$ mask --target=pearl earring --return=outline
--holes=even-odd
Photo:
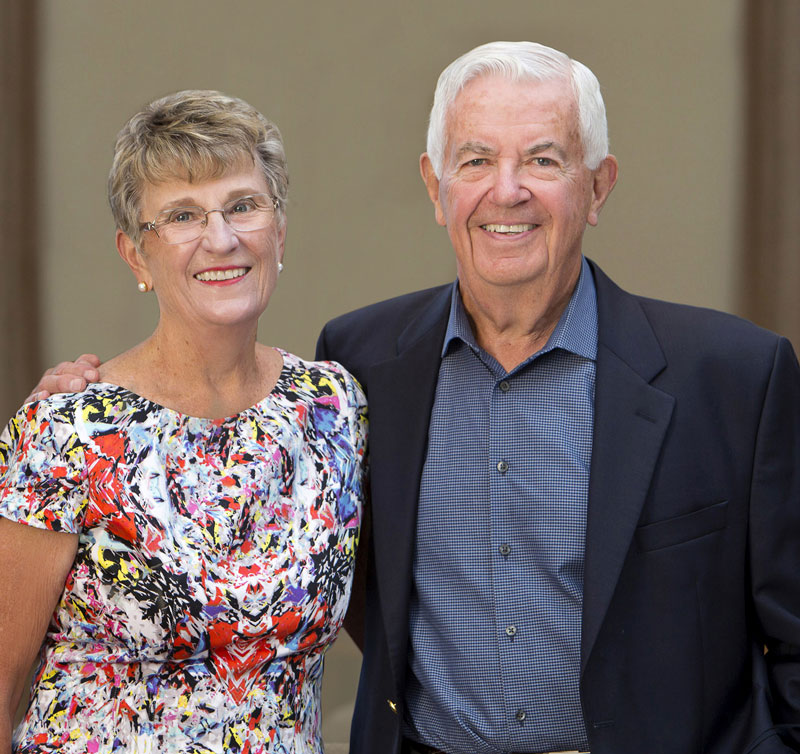
[[[282,262],[279,262],[278,265],[278,272],[280,273],[283,271],[284,267]]]
[[[144,293],[148,292],[148,285],[145,281],[140,281],[137,285],[137,287],[140,292]]]

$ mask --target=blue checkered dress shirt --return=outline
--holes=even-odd
[[[477,345],[455,284],[429,432],[429,444],[421,482],[410,615],[410,639],[404,732],[411,739],[454,753],[496,754],[587,748],[579,695],[580,637],[586,516],[592,438],[597,338],[596,289],[586,260],[570,302],[545,347],[509,373]]]

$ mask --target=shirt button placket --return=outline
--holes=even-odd
[[[498,456],[508,451],[507,444],[508,437],[503,437],[504,431],[499,427],[508,427],[512,406],[510,394],[511,384],[505,379],[495,384],[499,394],[494,405],[498,413],[499,422],[495,425],[498,430],[493,450]],[[500,625],[506,624],[502,630],[506,637],[506,649],[501,651],[501,666],[515,661],[511,658],[516,652],[511,648],[518,633],[518,627],[508,619],[513,620],[513,616],[506,614],[505,619]],[[500,496],[501,500],[507,501],[507,495],[511,492],[504,479],[510,470],[510,464],[507,458],[500,457],[495,466],[497,476],[493,485]],[[512,550],[511,545],[503,541],[507,535],[507,522],[503,516],[499,522],[498,533],[502,538],[497,545],[498,551],[504,560],[508,559]],[[510,612],[513,602],[507,599],[508,595],[504,594],[498,619],[502,613],[513,612],[513,607]],[[521,726],[525,720],[526,714],[524,710],[520,708],[512,712],[517,723]],[[506,536],[499,533],[506,529]]]
[[[504,543],[499,546],[499,552],[506,560],[511,552],[511,547],[506,543]],[[499,390],[504,394],[509,392],[511,387],[509,382],[507,380],[503,380],[498,383]],[[503,475],[508,470],[508,466],[507,462],[503,460],[497,466],[498,471]]]

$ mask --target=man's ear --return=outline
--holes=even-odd
[[[138,250],[135,244],[131,238],[121,230],[117,228],[116,235],[116,246],[119,254],[125,263],[129,266],[138,282],[144,282],[147,286],[148,290],[152,290],[152,280],[148,271],[145,258]]]
[[[426,152],[421,155],[420,160],[420,172],[428,193],[430,199],[434,205],[435,209],[435,217],[438,224],[446,226],[446,218],[441,203],[439,194],[440,186],[440,180],[436,175],[430,158]]]
[[[612,155],[608,155],[600,164],[594,172],[592,199],[589,212],[587,219],[588,225],[597,226],[599,219],[599,214],[608,197],[613,189],[616,183],[618,175],[618,163],[616,158]]]

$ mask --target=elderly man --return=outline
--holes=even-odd
[[[594,754],[785,752],[798,744],[789,730],[800,722],[800,374],[787,341],[728,315],[634,297],[622,291],[581,254],[585,224],[593,225],[617,178],[617,161],[608,153],[605,111],[596,78],[585,66],[552,49],[524,42],[484,44],[455,61],[439,77],[421,172],[439,224],[446,227],[457,259],[457,283],[376,304],[329,322],[319,339],[318,356],[343,362],[366,386],[371,412],[372,526],[366,557],[363,664],[351,742],[352,754],[590,751]]]
[[[622,291],[581,254],[585,224],[594,224],[617,178],[617,160],[608,154],[605,112],[596,78],[584,65],[537,43],[498,43],[478,47],[452,63],[439,78],[421,170],[439,224],[446,227],[456,255],[458,281],[374,305],[329,322],[319,338],[318,356],[338,360],[359,377],[368,392],[371,420],[371,529],[363,547],[364,581],[354,594],[350,627],[363,644],[364,660],[352,729],[351,754],[506,754],[510,752],[590,751],[594,754],[769,754],[800,749],[800,459],[800,371],[788,341],[728,315],[634,297]],[[45,390],[68,386],[69,375],[43,380]]]

